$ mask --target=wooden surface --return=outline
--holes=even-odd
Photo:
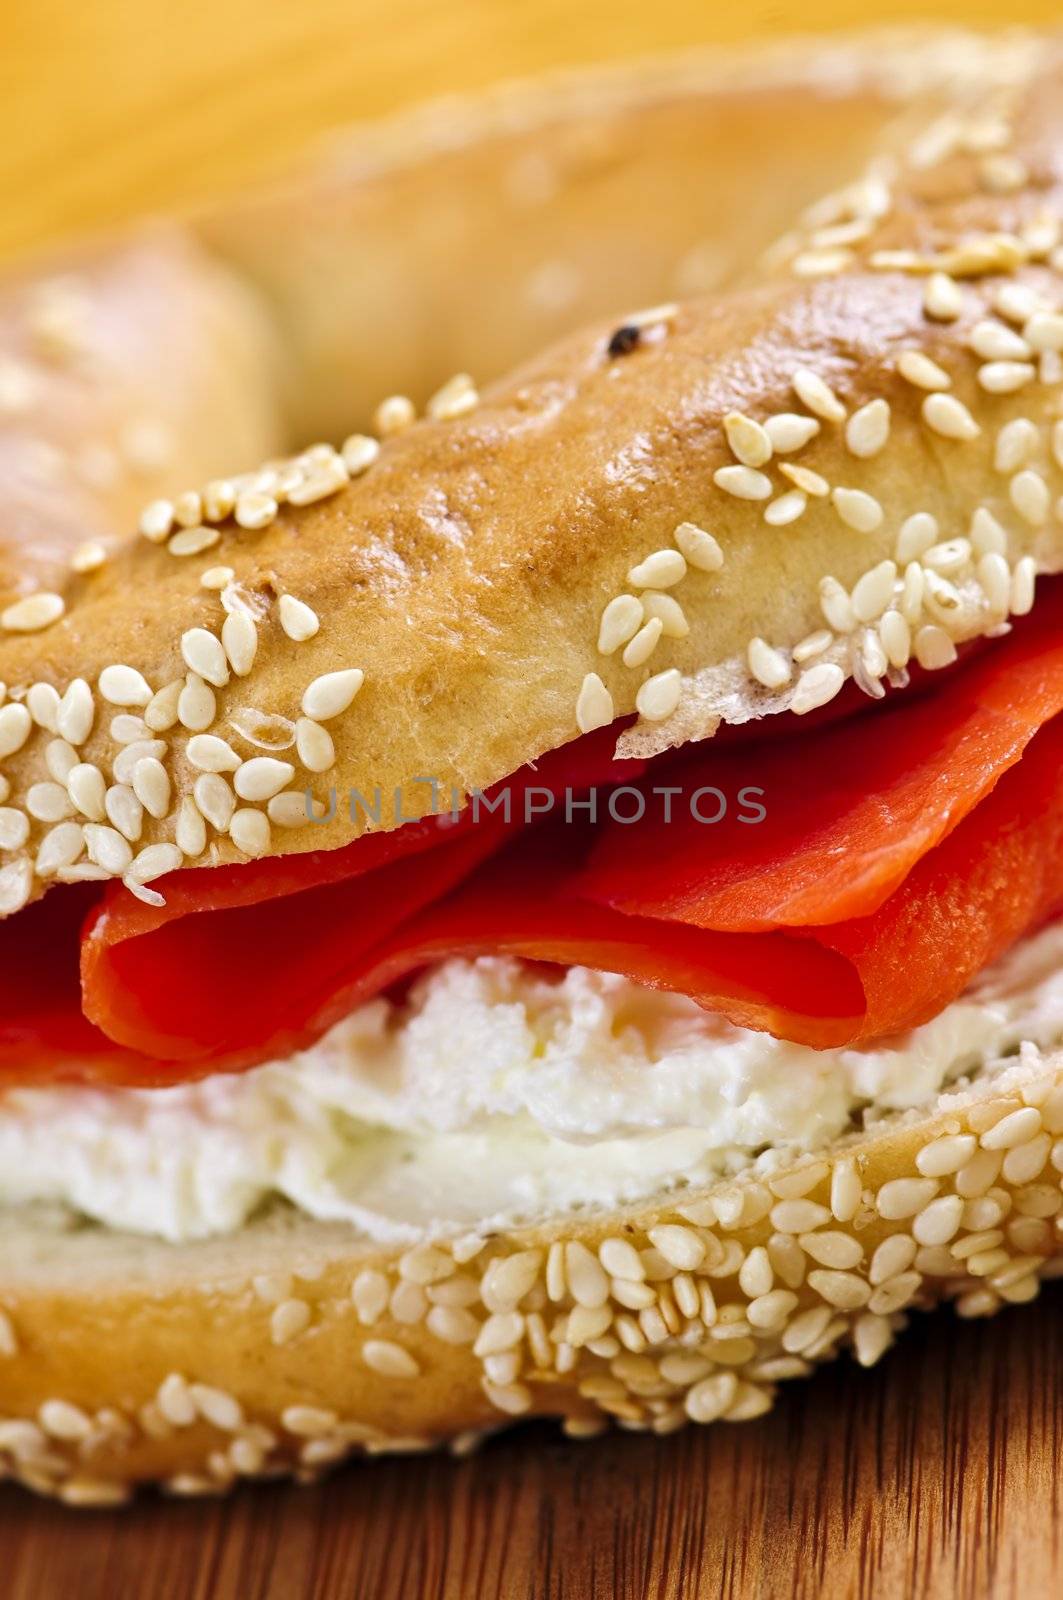
[[[506,1435],[466,1463],[439,1457],[359,1464],[314,1490],[261,1486],[226,1502],[144,1503],[122,1514],[66,1512],[9,1489],[0,1491],[0,1583],[10,1600],[433,1600],[754,1597],[995,1597],[1035,1600],[1063,1591],[1063,1533],[1056,1471],[1063,1439],[1063,1287],[1037,1305],[981,1326],[918,1318],[903,1347],[870,1375],[846,1362],[786,1391],[774,1414],[756,1423],[653,1440],[619,1434],[592,1445],[566,1445],[548,1428]],[[920,20],[927,0],[900,0],[870,8],[856,0],[759,0],[732,8],[694,0],[455,0],[305,0],[286,6],[248,0],[90,0],[0,0],[0,256],[143,212],[219,194],[290,157],[317,133],[411,100],[561,63],[621,57],[695,42],[872,20]],[[932,13],[955,20],[1059,20],[1058,0],[939,0]]]
[[[1046,1600],[1063,1592],[1060,1451],[1063,1446],[1063,1284],[1036,1303],[983,1324],[963,1324],[949,1313],[915,1319],[902,1345],[871,1373],[846,1361],[785,1388],[774,1412],[754,1423],[688,1430],[663,1441],[619,1433],[588,1444],[567,1444],[547,1426],[512,1431],[460,1463],[442,1455],[358,1463],[314,1488],[255,1487],[224,1502],[144,1502],[125,1513],[74,1513],[32,1502],[17,1490],[0,1491],[0,1545],[5,1600],[383,1600],[746,1600]]]
[[[971,25],[1061,20],[1058,0],[751,0],[732,6],[711,0],[459,0],[179,0],[0,0],[0,257],[137,214],[224,193],[264,167],[282,164],[316,134],[405,103],[563,64],[613,60],[700,43],[880,22],[914,23],[934,18]]]

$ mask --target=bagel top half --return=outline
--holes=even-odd
[[[48,843],[56,823],[35,817],[31,792],[76,758],[111,781],[130,734],[167,767],[166,808],[145,825],[134,879],[245,857],[229,835],[208,830],[206,846],[185,855],[180,818],[204,769],[226,776],[263,751],[246,733],[270,718],[290,797],[263,804],[249,853],[280,854],[347,842],[349,819],[309,825],[302,789],[401,790],[407,816],[430,806],[423,774],[466,795],[590,729],[632,716],[618,749],[645,756],[746,718],[826,704],[851,674],[866,688],[913,659],[931,670],[949,664],[957,646],[1030,607],[1033,575],[1063,566],[1062,316],[1063,131],[1058,68],[964,103],[804,215],[757,284],[718,298],[661,306],[581,332],[482,394],[461,377],[440,391],[419,423],[400,405],[382,417],[384,444],[361,435],[150,506],[140,539],[54,588],[34,590],[34,547],[3,551],[19,572],[18,600],[0,612],[0,762],[6,810],[27,816],[25,835],[0,866],[0,909],[10,915],[58,877],[101,876],[101,866]],[[958,544],[946,578],[919,566],[928,539]]]

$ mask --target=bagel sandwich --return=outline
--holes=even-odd
[[[733,255],[726,288],[617,309],[483,384],[459,372],[420,404],[394,391],[359,430],[286,454],[292,415],[333,419],[341,397],[278,291],[204,223],[127,242],[5,300],[1,451],[12,485],[0,559],[0,1458],[10,1477],[73,1505],[112,1505],[142,1482],[193,1495],[284,1472],[310,1478],[354,1451],[457,1449],[520,1417],[556,1416],[571,1436],[759,1416],[778,1386],[844,1349],[872,1365],[917,1310],[946,1299],[971,1318],[1032,1297],[1056,1267],[1063,1168],[1063,151],[1058,47],[1051,38],[942,51],[905,98],[900,45],[888,97],[882,44],[849,45],[851,95],[877,129],[833,188]],[[161,371],[132,323],[169,270],[181,285]],[[130,409],[163,394],[169,451],[129,452]],[[70,476],[93,432],[120,470]],[[637,118],[668,97],[659,80],[612,113]],[[470,170],[496,155],[493,133],[468,144]],[[52,477],[25,470],[50,439]],[[197,343],[216,315],[232,344]],[[147,493],[135,515],[125,501],[137,470]],[[750,77],[725,93],[756,104]]]

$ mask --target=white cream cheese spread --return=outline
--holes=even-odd
[[[572,1208],[617,1205],[669,1188],[827,1144],[872,1108],[875,1113],[918,1106],[959,1077],[991,1067],[1027,1040],[1047,1049],[1063,1039],[1063,922],[1025,939],[932,1022],[874,1048],[818,1052],[730,1025],[681,996],[646,989],[616,976],[574,967],[558,975],[505,958],[450,961],[424,975],[401,1007],[380,999],[358,1010],[308,1051],[245,1073],[164,1090],[19,1089],[0,1096],[0,1205],[47,1201],[113,1227],[182,1241],[236,1229],[261,1205],[279,1197],[318,1219],[346,1219],[371,1238],[391,1244],[454,1228],[499,1227]]]

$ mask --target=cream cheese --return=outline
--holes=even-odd
[[[503,958],[450,961],[424,975],[401,1008],[381,999],[363,1007],[309,1050],[242,1074],[164,1090],[23,1089],[0,1096],[0,1204],[52,1201],[109,1226],[181,1241],[234,1230],[276,1197],[319,1219],[345,1219],[372,1238],[389,1244],[470,1226],[498,1227],[569,1209],[617,1204],[829,1143],[870,1108],[876,1113],[925,1104],[948,1082],[998,1062],[1027,1040],[1047,1049],[1063,1039],[1063,922],[1023,941],[933,1022],[872,1049],[817,1052],[730,1025],[680,996],[648,990],[617,976],[574,967],[559,975]]]

